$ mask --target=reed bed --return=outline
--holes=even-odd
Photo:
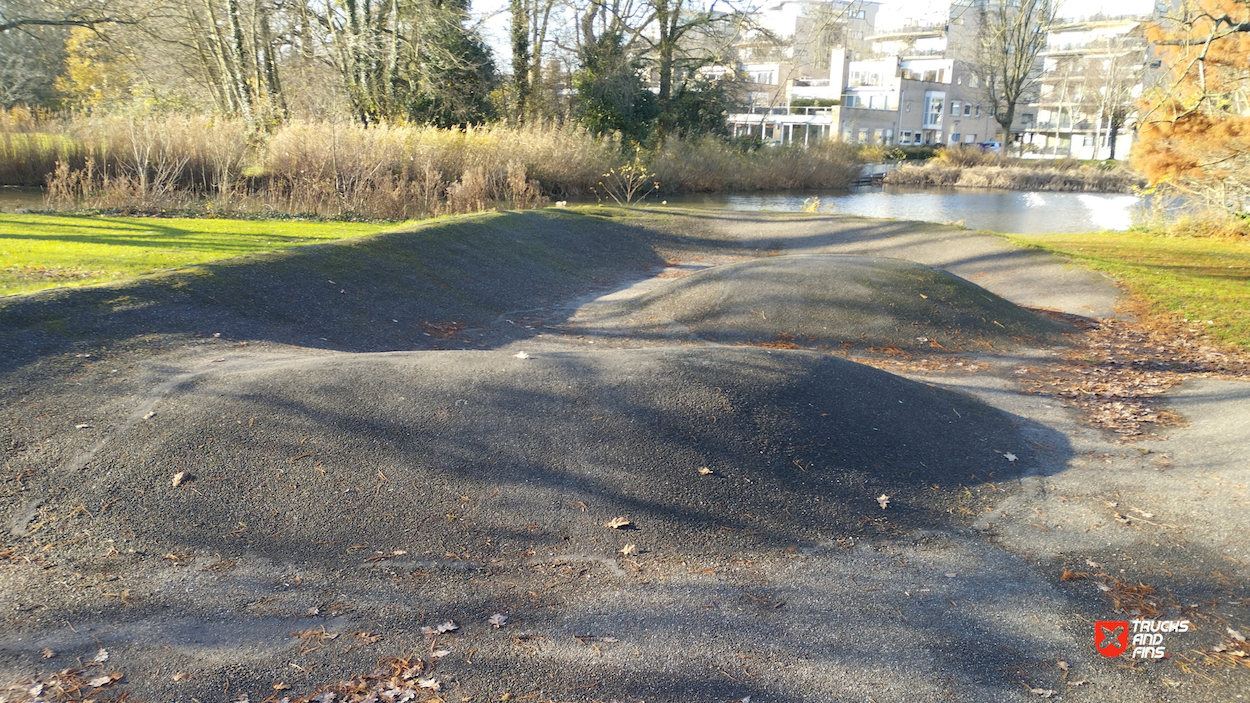
[[[1015,190],[1078,192],[1128,193],[1146,185],[1145,178],[1124,166],[1107,166],[1086,164],[1070,159],[1040,161],[1010,158],[965,147],[943,149],[936,157],[918,165],[906,165],[886,175],[884,183],[901,186],[992,188]]]
[[[714,139],[672,139],[659,151],[625,150],[617,137],[599,138],[577,127],[497,125],[460,131],[405,125],[360,126],[350,122],[290,122],[265,135],[248,131],[240,122],[204,116],[42,118],[12,110],[0,114],[0,184],[47,185],[49,207],[56,209],[94,209],[126,212],[289,213],[331,218],[409,219],[501,207],[530,208],[550,200],[605,195],[604,180],[626,168],[646,168],[665,193],[847,186],[860,166],[857,148],[832,143],[806,149],[786,148],[744,150]]]

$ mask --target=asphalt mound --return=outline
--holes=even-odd
[[[575,321],[579,330],[639,337],[691,338],[727,343],[748,343],[786,346],[923,348],[956,351],[1003,349],[1060,342],[1066,328],[1016,305],[976,285],[949,273],[905,260],[879,257],[832,255],[804,255],[766,258],[711,268],[667,282],[638,297],[594,306]]]
[[[757,348],[540,353],[528,359],[490,352],[415,352],[315,360],[207,374],[189,380],[152,407],[153,417],[116,432],[90,462],[89,481],[57,480],[57,503],[97,505],[116,498],[103,519],[145,554],[241,554],[259,551],[273,558],[359,564],[365,556],[403,551],[410,560],[499,553],[599,540],[607,558],[627,543],[664,540],[680,549],[769,549],[880,531],[935,529],[966,521],[1006,494],[1017,464],[1004,459],[1006,451],[1028,460],[1019,420],[968,397],[823,354]],[[626,517],[631,529],[609,530],[604,523]]]

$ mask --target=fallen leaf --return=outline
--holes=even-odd
[[[1069,671],[1069,666],[1066,661],[1061,660],[1057,662],[1058,668],[1065,672]]]
[[[883,510],[887,508],[890,501],[890,496],[883,494],[876,499],[880,506]]]
[[[457,630],[459,629],[459,626],[454,623],[454,621],[449,620],[437,626],[437,631],[440,633],[444,633]]]
[[[699,467],[698,472],[702,475],[710,475],[714,473],[710,468],[706,467]]]
[[[1018,460],[1018,457],[1014,453],[1008,452],[1003,455],[1005,459],[1009,462],[1014,462]]]
[[[1228,626],[1227,632],[1233,639],[1239,642],[1246,642],[1246,637],[1236,630]]]
[[[314,606],[306,611],[305,615],[309,617],[313,617],[319,615],[320,611],[318,607]]]
[[[157,414],[153,411],[150,411],[141,417],[144,420],[148,420],[155,416]]]
[[[532,358],[524,351],[519,351],[515,356],[515,358],[522,359],[527,359]]]
[[[85,429],[90,428],[93,426],[84,422],[83,424],[74,425],[76,429]]]
[[[33,697],[38,697],[42,692],[45,687],[43,683],[36,683],[27,690],[27,694]]]
[[[450,650],[444,649],[438,649],[431,652],[431,658],[436,659],[441,658],[447,656],[451,653]]]
[[[284,690],[288,690],[292,687],[285,683],[277,683],[272,686],[274,690],[279,691]]]
[[[40,653],[42,657],[46,659],[52,658],[57,654],[49,648],[43,648]]]
[[[636,555],[638,552],[637,548],[635,544],[627,544],[618,552],[625,556],[629,556]]]
[[[1086,564],[1091,567],[1096,568],[1102,568],[1103,565],[1088,558],[1086,560]]]
[[[613,529],[622,529],[628,527],[632,524],[630,520],[624,517],[617,517],[604,524],[604,526]]]
[[[1050,698],[1056,694],[1056,691],[1047,689],[1031,688],[1030,692],[1040,697],[1045,698]]]
[[[438,691],[441,687],[440,683],[434,678],[425,678],[423,679],[418,679],[417,682],[418,687],[431,690]]]
[[[109,657],[109,652],[105,649],[100,649],[97,653],[93,658],[93,662],[102,662],[107,661]]]
[[[172,486],[176,488],[180,486],[186,480],[187,476],[187,472],[183,471],[175,474],[172,479]]]
[[[508,616],[497,613],[491,616],[488,621],[491,624],[497,629],[503,626],[508,621]]]
[[[1078,680],[1068,681],[1067,684],[1070,687],[1075,688],[1089,683],[1089,681],[1084,679],[1076,679]]]
[[[109,684],[114,680],[110,674],[98,677],[86,681],[88,685],[94,688],[99,688]]]
[[[171,677],[173,681],[178,682],[189,680],[191,679],[190,673],[180,672],[176,673]]]

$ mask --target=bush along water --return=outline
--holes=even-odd
[[[50,208],[142,213],[166,212],[224,214],[294,213],[326,218],[410,219],[496,208],[524,208],[542,205],[549,200],[595,196],[614,200],[607,186],[628,189],[627,202],[649,194],[693,192],[846,187],[861,165],[860,148],[829,142],[809,147],[744,148],[740,143],[714,136],[689,137],[671,136],[661,146],[642,150],[623,144],[619,135],[596,136],[579,127],[497,125],[456,129],[390,124],[365,127],[349,122],[288,122],[265,134],[248,130],[241,122],[204,116],[120,117],[83,117],[64,120],[4,120],[0,114],[0,184],[47,182]]]

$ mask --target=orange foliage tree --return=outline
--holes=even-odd
[[[1154,184],[1165,184],[1207,200],[1209,204],[1244,214],[1250,206],[1250,0],[1183,0],[1174,11],[1151,26],[1147,33],[1161,60],[1162,71],[1155,86],[1143,95],[1145,114],[1139,122],[1139,142],[1134,148],[1132,162]]]

